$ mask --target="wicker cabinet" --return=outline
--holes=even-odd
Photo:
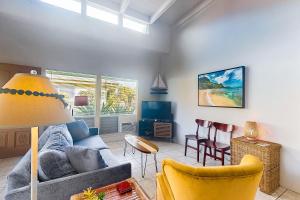
[[[240,137],[238,138],[233,138],[231,141],[231,163],[234,165],[239,164],[244,155],[249,154],[256,156],[264,163],[264,172],[260,184],[260,190],[265,193],[270,194],[274,192],[279,186],[280,178],[280,151],[281,145],[265,141],[249,142],[245,137]]]
[[[154,135],[155,137],[168,138],[172,138],[172,123],[155,122],[154,125]]]

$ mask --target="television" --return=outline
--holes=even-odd
[[[171,102],[163,101],[143,101],[142,104],[142,119],[150,119],[167,120],[171,120],[172,116],[171,111]]]
[[[243,66],[238,67],[217,71],[198,75],[198,105],[201,106],[219,107],[240,108],[245,108],[245,67]]]

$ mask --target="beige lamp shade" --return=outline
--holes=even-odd
[[[17,128],[34,127],[64,123],[68,122],[73,120],[70,113],[66,108],[62,99],[58,94],[57,90],[53,86],[48,78],[39,75],[23,74],[16,74],[12,79],[3,86],[0,92],[0,128]]]
[[[248,121],[245,123],[244,132],[245,137],[247,137],[247,139],[252,140],[258,139],[257,138],[259,134],[257,126],[257,123],[252,121]]]

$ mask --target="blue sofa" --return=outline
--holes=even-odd
[[[131,163],[126,163],[122,164],[117,161],[107,145],[103,141],[99,135],[99,132],[97,128],[90,128],[88,137],[78,141],[75,141],[73,145],[82,146],[99,150],[102,157],[108,167],[88,172],[77,174],[39,183],[38,186],[38,199],[49,200],[69,200],[71,195],[82,192],[85,189],[89,187],[96,188],[100,187],[124,180],[131,177]],[[30,200],[30,183],[27,182],[30,180],[30,157],[31,153],[29,150],[19,162],[8,176],[8,182],[9,182],[5,197],[5,200]],[[12,176],[23,176],[20,181],[12,181]],[[27,173],[20,173],[20,171],[25,169]],[[24,183],[29,184],[24,186]]]

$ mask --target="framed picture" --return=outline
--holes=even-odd
[[[201,106],[217,107],[240,108],[245,108],[245,66],[239,66],[241,67],[232,68],[198,75],[198,105]]]

